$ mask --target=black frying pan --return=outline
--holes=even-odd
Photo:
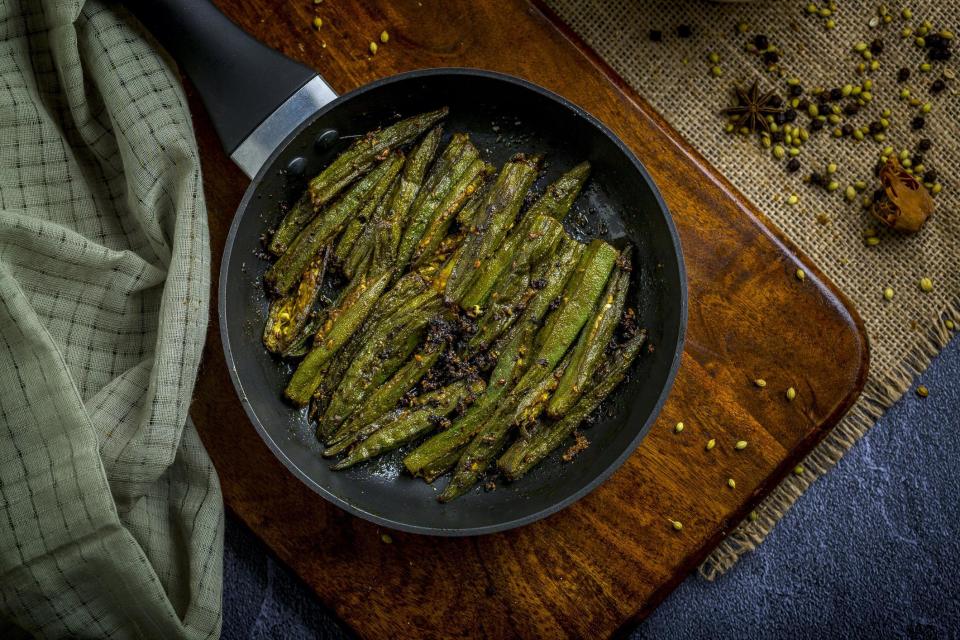
[[[685,275],[678,237],[665,204],[642,164],[601,122],[563,98],[529,82],[501,74],[471,69],[430,69],[388,77],[338,98],[315,73],[254,41],[208,3],[191,0],[155,0],[138,4],[133,10],[173,54],[196,85],[229,154],[252,178],[229,231],[220,272],[219,311],[223,346],[234,385],[252,423],[272,451],[294,475],[326,499],[356,515],[395,529],[435,535],[469,535],[495,532],[527,524],[566,507],[598,486],[622,464],[647,433],[666,397],[679,364],[686,321]],[[445,132],[467,131],[488,160],[499,165],[519,150],[544,153],[548,162],[538,189],[585,158],[593,164],[592,177],[568,218],[570,231],[580,238],[601,237],[618,246],[633,243],[636,266],[630,300],[655,349],[641,355],[627,379],[610,398],[586,433],[592,444],[571,463],[559,463],[560,450],[519,481],[487,492],[480,488],[444,506],[434,499],[445,479],[430,485],[402,474],[400,460],[409,447],[343,472],[331,472],[304,414],[285,403],[280,395],[292,368],[268,355],[260,340],[268,302],[260,280],[268,264],[260,258],[263,233],[281,219],[280,203],[291,203],[301,194],[307,180],[347,147],[353,137],[406,116],[444,105],[451,109]]]

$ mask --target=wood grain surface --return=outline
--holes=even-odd
[[[518,530],[471,539],[432,538],[391,531],[392,544],[381,541],[381,529],[331,506],[289,474],[268,450],[247,420],[226,372],[216,317],[215,286],[210,329],[191,413],[220,476],[226,503],[354,632],[369,638],[507,638],[602,637],[622,631],[643,617],[820,441],[851,404],[866,378],[867,346],[862,324],[845,299],[781,236],[767,227],[762,216],[607,68],[539,8],[517,0],[450,0],[332,1],[217,0],[223,11],[263,42],[317,69],[339,93],[402,70],[441,66],[471,66],[502,71],[530,79],[572,100],[605,122],[632,148],[653,176],[673,214],[681,236],[689,280],[689,326],[681,370],[659,420],[635,454],[601,487],[565,511]],[[224,154],[195,95],[190,95],[203,164],[216,281],[226,233],[248,181]],[[390,40],[372,57],[367,46],[387,29]],[[783,391],[792,385],[798,392],[795,402],[787,402]],[[319,31],[310,26],[314,14],[324,19]],[[808,275],[802,282],[793,275],[801,264]],[[741,438],[750,444],[743,452],[732,447]],[[751,382],[760,376],[768,382],[763,390]],[[682,420],[687,428],[675,435],[673,425]],[[711,452],[703,446],[712,437],[718,444]],[[670,526],[673,519],[683,522],[681,532]]]

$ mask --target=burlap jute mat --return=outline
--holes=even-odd
[[[700,572],[710,580],[733,566],[741,555],[757,546],[805,489],[836,462],[910,386],[912,380],[953,335],[946,320],[960,324],[960,188],[954,176],[960,164],[960,79],[953,79],[953,69],[960,69],[960,55],[948,62],[933,63],[929,73],[919,70],[926,57],[912,36],[903,38],[903,27],[916,29],[929,20],[935,31],[960,28],[960,3],[925,0],[905,4],[887,3],[891,21],[884,23],[878,3],[844,0],[831,16],[807,13],[807,1],[763,1],[747,4],[720,4],[691,0],[547,0],[548,5],[794,242],[847,294],[865,320],[871,349],[871,368],[865,391],[852,410],[804,463],[804,473],[790,476],[765,501],[752,521],[745,521],[707,559]],[[731,86],[759,79],[762,87],[786,97],[790,77],[797,77],[807,92],[817,86],[832,88],[872,80],[872,99],[860,112],[811,135],[797,156],[802,168],[793,174],[786,171],[787,158],[779,160],[755,138],[726,134],[721,109],[731,101]],[[868,185],[866,195],[879,186],[872,171],[885,146],[913,151],[921,138],[929,138],[934,145],[922,155],[925,168],[936,172],[943,191],[935,197],[937,210],[920,234],[906,236],[879,230],[879,244],[870,246],[863,237],[866,228],[877,226],[860,204],[862,193],[851,203],[843,196],[847,186],[863,179]],[[891,111],[884,142],[832,137],[831,129],[849,121],[855,128],[879,119],[884,108]],[[744,48],[759,33],[778,49],[783,76],[769,71],[758,55]],[[859,75],[857,63],[871,64],[853,47],[879,39],[884,42],[878,69]],[[804,183],[802,179],[813,171],[823,173],[827,164],[836,163],[836,192]],[[922,105],[910,106],[910,96],[931,104],[922,130],[914,130],[910,121],[922,112]],[[931,95],[930,84],[945,75],[946,90]],[[924,293],[918,284],[921,278],[930,278],[934,290]],[[677,37],[677,26],[690,25],[691,37]],[[902,83],[896,78],[901,67],[911,70],[909,79]],[[662,42],[652,41],[649,30],[661,30]],[[895,293],[889,301],[882,295],[888,286]],[[786,199],[795,193],[800,202],[791,206]],[[720,66],[721,77],[711,74],[713,64]],[[796,122],[806,126],[809,118],[801,115]],[[720,62],[710,62],[710,53],[718,54]]]

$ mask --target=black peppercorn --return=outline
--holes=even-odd
[[[798,114],[796,110],[792,108],[785,110],[784,114],[785,122],[793,123],[796,119]]]
[[[924,138],[919,140],[917,146],[919,150],[924,152],[929,150],[932,146],[932,142],[930,139]]]
[[[683,24],[678,26],[676,32],[677,36],[681,38],[689,38],[692,34],[692,30],[691,26]]]
[[[786,168],[788,172],[793,173],[799,170],[800,166],[800,162],[797,158],[793,158],[787,163]]]
[[[946,87],[945,82],[941,79],[936,79],[931,85],[929,89],[930,93],[937,94],[943,91]]]
[[[812,172],[809,177],[809,183],[816,185],[824,185],[824,178],[818,172]]]
[[[898,82],[902,83],[907,81],[910,76],[910,70],[907,68],[901,68],[898,72],[897,78]]]
[[[872,54],[876,56],[882,53],[884,49],[884,44],[882,40],[878,38],[872,41],[869,48]]]
[[[777,95],[772,95],[769,100],[769,105],[775,108],[779,108],[783,105],[783,100]]]
[[[872,198],[874,202],[878,202],[885,197],[885,191],[882,189],[876,189],[873,193]]]
[[[810,121],[809,128],[810,131],[818,131],[824,129],[824,121],[816,118]]]
[[[923,164],[924,160],[924,156],[920,153],[916,153],[912,156],[911,161],[912,165],[915,166]]]
[[[787,122],[785,113],[781,111],[774,114],[774,122],[778,125],[782,125]]]
[[[798,110],[804,112],[808,111],[810,104],[809,100],[803,98],[798,102],[797,107]]]
[[[771,133],[771,138],[773,142],[781,142],[785,139],[785,135],[781,128],[776,131]]]
[[[936,183],[938,178],[937,173],[933,170],[928,170],[923,175],[923,183]]]
[[[915,116],[911,121],[911,125],[912,129],[917,130],[922,129],[925,125],[925,120],[923,116]]]
[[[884,129],[882,125],[879,121],[874,121],[869,123],[868,128],[870,133],[873,134],[881,133]]]
[[[767,36],[762,34],[757,34],[753,39],[753,43],[755,47],[759,50],[763,51],[769,48],[769,41]]]
[[[842,89],[838,88],[832,88],[829,93],[829,97],[831,101],[839,101],[843,96]]]
[[[780,58],[779,54],[775,51],[764,51],[762,58],[764,63],[769,65],[776,64]]]
[[[855,102],[851,102],[844,106],[844,112],[848,115],[854,115],[858,113],[860,109],[859,103]]]
[[[841,132],[843,136],[852,136],[854,132],[854,128],[851,124],[847,123],[841,127]]]
[[[654,42],[662,42],[662,32],[659,30],[650,30],[648,35],[650,40]]]
[[[799,97],[803,92],[803,88],[800,84],[789,85],[788,94],[792,97]]]
[[[952,51],[948,48],[937,48],[935,49],[928,49],[927,54],[928,59],[932,61],[938,61],[942,62],[950,60],[952,57]]]

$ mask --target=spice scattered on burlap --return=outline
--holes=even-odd
[[[834,5],[796,1],[720,4],[703,1],[655,2],[648,0],[546,0],[548,5],[821,268],[854,303],[866,325],[871,347],[871,369],[864,392],[851,411],[803,464],[804,473],[789,476],[746,521],[702,565],[701,574],[712,579],[761,542],[784,513],[817,477],[828,471],[895,401],[953,335],[960,318],[960,188],[956,176],[960,161],[960,104],[955,69],[960,60],[948,59],[942,41],[928,47],[929,35],[958,31],[955,3],[924,0],[881,8],[878,3],[850,0]],[[845,86],[855,84],[870,97],[847,113],[826,112],[823,125],[809,125],[799,144],[762,143],[753,135],[739,135],[721,111],[730,103],[731,84],[747,88],[758,78],[761,92],[775,90],[789,98],[792,77],[807,87],[838,88],[838,104],[846,104]],[[922,179],[934,195],[936,211],[915,235],[887,229],[871,216],[866,198],[880,185],[875,175],[880,157],[915,160],[922,153]],[[898,293],[889,299],[881,293],[888,287]],[[677,33],[678,24],[684,26],[685,38]]]
[[[10,1],[0,7],[0,242],[0,637],[211,638],[219,636],[221,620],[223,506],[216,474],[193,426],[185,423],[208,321],[210,256],[199,164],[188,108],[176,73],[115,4],[76,0]]]

